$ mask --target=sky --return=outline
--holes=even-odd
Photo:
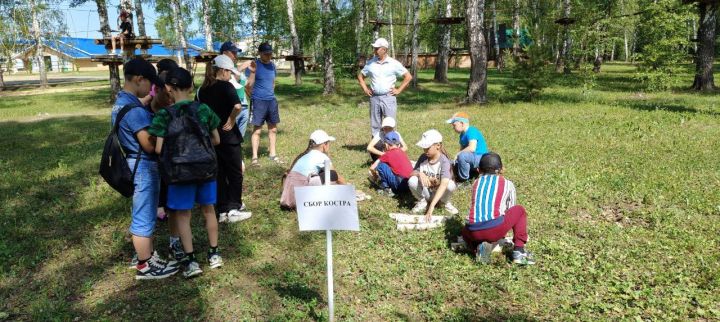
[[[80,38],[101,38],[99,18],[95,1],[89,0],[80,6],[72,8],[69,0],[63,0],[58,4],[57,8],[63,12],[68,29],[69,36]],[[146,31],[149,37],[157,38],[158,34],[154,25],[155,21],[158,16],[153,7],[144,3],[143,12],[145,19]],[[117,22],[117,18],[119,14],[118,7],[121,0],[107,0],[107,4],[110,27],[114,30],[118,29]],[[188,30],[197,30],[198,28],[195,22],[193,25],[189,26]],[[137,24],[135,20],[134,25],[135,31],[137,34]]]

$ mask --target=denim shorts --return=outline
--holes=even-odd
[[[160,179],[158,166],[158,162],[145,159],[141,159],[134,177],[134,194],[132,200],[132,207],[131,222],[129,230],[132,235],[143,237],[152,237],[155,227],[157,219],[157,211],[160,188]],[[128,166],[133,169],[137,159],[133,158],[127,158]]]
[[[193,208],[195,204],[204,205],[212,205],[216,203],[217,195],[217,182],[214,180],[206,183],[196,184],[170,185],[168,187],[168,207],[174,210],[189,210]]]
[[[252,124],[255,126],[262,126],[266,122],[269,124],[276,124],[280,123],[279,109],[277,99],[268,100],[264,100],[252,99]]]

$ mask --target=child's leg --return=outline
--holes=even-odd
[[[422,186],[422,184],[417,176],[413,176],[409,178],[408,183],[409,188],[412,194],[416,200],[423,200],[421,199],[429,200],[431,195],[428,188]]]
[[[394,190],[397,190],[396,175],[392,171],[389,165],[381,161],[376,168],[380,181],[381,188],[390,188]]]
[[[190,223],[191,217],[191,210],[176,210],[175,214],[177,225],[178,232],[183,246],[183,249],[186,254],[194,251],[193,247],[191,227]]]
[[[124,50],[124,40],[125,38],[123,34],[122,34],[119,36],[120,40],[120,51],[123,52]]]
[[[215,214],[214,206],[211,204],[202,206],[201,205],[201,209],[205,217],[207,233],[208,233],[208,240],[210,248],[214,248],[218,246],[218,234],[219,236],[218,227],[218,223],[217,218]]]
[[[469,179],[471,167],[473,166],[475,155],[473,152],[462,152],[458,154],[456,162],[457,167],[457,171],[456,175],[458,179],[463,181]]]
[[[140,162],[137,168],[134,183],[135,188],[132,203],[132,218],[129,231],[132,235],[133,245],[138,255],[138,260],[147,260],[152,256],[153,246],[152,236],[154,231],[157,218],[158,197],[160,188],[160,183],[157,163],[145,160],[138,160],[130,157],[127,164],[131,167],[134,167],[136,162]]]
[[[452,195],[456,189],[456,183],[452,180],[450,180],[444,193],[440,200],[442,203],[446,203],[450,201]]]
[[[504,222],[508,222],[509,226],[511,226],[513,231],[513,242],[516,247],[524,247],[528,240],[527,225],[527,217],[526,210],[521,205],[517,205],[510,208],[506,211],[505,216]]]
[[[112,36],[111,34],[110,41],[111,39],[112,53],[114,53],[116,49],[116,40],[117,36]]]

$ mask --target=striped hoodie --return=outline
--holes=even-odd
[[[514,185],[511,181],[500,175],[488,175],[481,175],[473,184],[471,200],[472,200],[468,218],[468,229],[473,231],[492,228],[502,223],[504,214],[508,209],[516,204],[516,193]]]

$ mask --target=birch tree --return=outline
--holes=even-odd
[[[213,38],[211,25],[210,21],[211,9],[210,4],[210,0],[202,0],[203,20],[203,27],[205,38],[205,49],[210,52],[213,51]]]
[[[323,95],[335,94],[335,77],[333,69],[334,68],[332,47],[331,42],[331,36],[332,14],[330,9],[331,5],[331,0],[322,0],[322,41],[324,64],[324,84]]]
[[[302,85],[302,75],[304,72],[304,61],[302,58],[303,53],[300,46],[300,42],[297,31],[295,23],[294,10],[294,0],[286,0],[287,9],[288,15],[288,20],[290,29],[291,37],[291,43],[293,51],[293,55],[297,57],[293,61],[293,71],[295,79],[295,85]]]
[[[412,88],[416,89],[418,84],[417,70],[418,68],[418,38],[419,24],[420,4],[420,0],[413,0],[413,26],[411,46],[412,53],[411,70],[412,75],[411,86]]]
[[[173,15],[173,19],[175,27],[177,39],[179,41],[180,49],[182,53],[183,60],[187,70],[192,70],[192,63],[190,59],[187,47],[187,42],[185,36],[185,28],[184,21],[181,14],[181,9],[180,0],[171,0],[171,6]]]

